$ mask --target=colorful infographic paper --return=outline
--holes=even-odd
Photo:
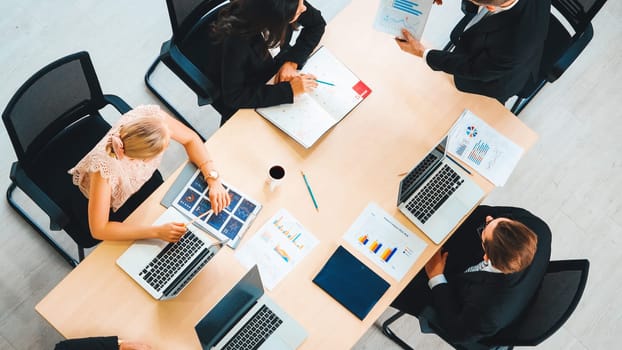
[[[344,240],[354,247],[395,279],[400,281],[417,260],[426,247],[426,243],[402,225],[394,218],[383,210],[377,204],[372,202],[363,211],[344,235]]]
[[[194,223],[220,240],[228,239],[228,246],[235,248],[244,233],[250,225],[261,208],[261,204],[244,194],[239,190],[223,182],[223,186],[227,189],[231,199],[230,205],[217,215],[211,213],[201,217],[201,215],[207,212],[211,209],[211,203],[209,199],[209,191],[208,186],[201,172],[197,169],[194,174],[186,184],[183,189],[177,196],[173,202],[173,206],[183,214],[192,219],[202,217]]]
[[[402,29],[406,29],[416,38],[420,40],[423,33],[428,16],[431,10],[433,0],[381,0],[374,24],[374,29],[387,33],[399,38],[403,38]]]
[[[252,238],[237,250],[235,255],[242,265],[249,268],[257,263],[264,284],[267,289],[271,290],[320,242],[307,230],[285,209],[281,209],[256,232]]]
[[[470,111],[465,110],[450,131],[447,146],[449,154],[459,158],[497,186],[503,186],[506,182],[524,152],[524,150],[513,142],[498,132]]]

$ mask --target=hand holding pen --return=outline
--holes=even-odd
[[[303,73],[291,79],[289,82],[291,86],[294,96],[297,96],[306,93],[312,92],[318,85],[315,75]]]

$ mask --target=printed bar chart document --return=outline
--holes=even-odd
[[[271,122],[306,148],[310,147],[325,133],[340,121],[364,99],[371,93],[371,89],[344,65],[325,47],[320,47],[309,59],[304,67],[303,72],[315,75],[319,82],[317,88],[312,92],[295,97],[294,103],[256,109],[258,113]]]
[[[525,151],[513,142],[498,132],[470,111],[465,110],[450,131],[447,145],[448,153],[460,159],[470,166],[497,186],[503,186],[506,182],[515,167]]]
[[[434,0],[381,0],[374,24],[374,29],[383,32],[390,34],[398,38],[403,38],[402,29],[406,29],[416,38],[420,40],[424,30],[425,25]]]
[[[363,254],[399,282],[417,260],[426,247],[426,243],[407,229],[375,203],[371,202],[364,210],[344,235],[344,240]]]
[[[258,230],[251,239],[239,248],[235,255],[242,265],[249,268],[257,264],[266,288],[271,290],[320,242],[308,231],[285,209],[281,209]]]

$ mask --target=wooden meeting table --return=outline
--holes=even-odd
[[[280,208],[286,208],[321,242],[268,294],[307,330],[308,336],[301,349],[349,349],[374,322],[438,248],[397,210],[396,201],[400,174],[408,171],[442,138],[466,107],[526,150],[535,143],[538,136],[494,99],[457,92],[449,75],[432,71],[419,59],[401,52],[390,37],[371,28],[377,4],[372,1],[354,1],[329,24],[322,43],[372,89],[371,95],[309,149],[305,149],[252,110],[241,110],[207,141],[224,179],[263,204],[263,208],[242,241],[241,246]],[[230,248],[224,248],[177,298],[166,301],[156,301],[114,263],[132,242],[103,242],[36,306],[36,310],[66,338],[102,335],[118,335],[122,338],[146,341],[156,349],[201,349],[194,331],[195,324],[246,273]],[[376,203],[428,243],[428,247],[401,282],[395,280],[344,242],[342,236],[371,200]],[[362,322],[313,283],[313,279],[338,245],[343,245],[392,285]],[[126,221],[138,224],[150,224],[166,209],[158,203],[178,173],[179,169],[142,205]],[[271,193],[265,184],[268,169],[277,163],[286,169],[285,181]],[[313,188],[319,207],[316,212],[299,171],[304,170]],[[488,193],[494,186],[475,173],[472,178]],[[343,33],[350,37],[356,32],[356,41],[347,40]]]

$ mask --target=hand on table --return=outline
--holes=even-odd
[[[212,207],[212,209],[215,215],[218,215],[225,207],[229,206],[231,200],[230,196],[221,183],[220,180],[208,180],[209,192],[209,197]]]
[[[407,30],[403,28],[402,33],[405,39],[395,38],[396,42],[402,51],[412,54],[419,57],[423,57],[426,47],[418,40]]]
[[[297,64],[289,61],[284,63],[276,74],[275,77],[275,83],[285,82],[289,82],[290,81],[295,77],[299,76],[300,74],[297,70]]]
[[[439,275],[444,273],[444,268],[445,268],[448,255],[448,252],[441,253],[439,249],[430,259],[425,266],[425,270],[428,277],[429,278]]]
[[[294,95],[295,96],[313,91],[317,86],[318,84],[314,75],[310,74],[302,74],[289,81]]]

